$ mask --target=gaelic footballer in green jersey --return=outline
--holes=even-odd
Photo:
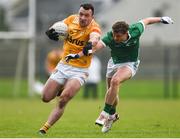
[[[102,131],[103,133],[108,132],[111,128],[113,123],[118,120],[119,116],[116,112],[116,107],[118,103],[118,95],[119,89],[124,81],[128,80],[129,79],[134,76],[138,68],[139,62],[139,55],[140,37],[144,31],[146,26],[150,24],[158,23],[162,23],[167,24],[173,23],[172,19],[168,17],[149,17],[151,18],[146,18],[134,24],[130,25],[123,21],[117,22],[112,26],[112,31],[107,32],[107,34],[103,37],[101,41],[100,40],[94,49],[93,47],[93,52],[94,52],[101,48],[106,47],[106,46],[110,48],[111,52],[111,57],[108,63],[106,76],[107,82],[107,91],[105,99],[105,105],[103,110],[98,117],[95,122],[98,125],[103,126]]]

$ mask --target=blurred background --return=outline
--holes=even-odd
[[[64,115],[59,124],[56,124],[48,134],[47,137],[72,137],[76,138],[83,137],[106,138],[135,137],[139,138],[146,137],[158,137],[165,138],[180,137],[180,115],[179,111],[180,105],[180,31],[180,0],[84,0],[0,0],[0,124],[0,137],[31,137],[38,137],[37,132],[43,121],[45,121],[49,112],[52,110],[57,100],[55,99],[47,104],[43,103],[40,98],[41,90],[51,71],[50,70],[57,61],[57,58],[61,59],[63,41],[56,42],[48,39],[44,32],[55,22],[62,20],[69,15],[78,12],[80,4],[88,2],[93,4],[95,8],[95,19],[100,25],[104,35],[111,27],[114,22],[120,20],[124,20],[130,24],[134,23],[144,18],[154,16],[169,16],[174,20],[174,24],[170,25],[157,24],[148,26],[142,36],[140,42],[140,58],[141,62],[137,74],[131,79],[125,82],[120,89],[120,101],[117,110],[121,118],[120,122],[114,125],[112,131],[107,134],[101,134],[99,127],[94,127],[94,121],[103,108],[104,100],[104,96],[106,92],[106,85],[105,76],[107,63],[110,57],[110,52],[108,48],[102,50],[95,54],[92,65],[88,81],[81,89],[68,106]],[[51,68],[47,68],[48,62],[53,63]],[[60,51],[56,51],[58,47]]]
[[[0,98],[13,97],[19,97],[38,96],[34,87],[37,82],[40,86],[44,84],[47,78],[47,74],[45,68],[45,60],[49,52],[56,47],[62,48],[63,42],[56,42],[49,40],[45,34],[45,32],[54,22],[62,20],[72,13],[77,13],[80,5],[82,3],[88,2],[93,4],[95,8],[95,18],[102,28],[103,34],[110,29],[112,25],[115,21],[122,20],[126,21],[130,24],[138,21],[144,18],[154,16],[170,16],[174,21],[174,25],[168,25],[158,24],[147,27],[141,38],[140,53],[140,59],[141,61],[138,72],[134,78],[126,82],[122,88],[120,96],[127,98],[171,98],[178,99],[180,95],[180,61],[180,12],[180,0],[147,0],[149,1],[140,0],[127,0],[65,0],[0,0]],[[105,76],[107,63],[110,56],[110,52],[108,48],[97,53],[96,55],[99,59],[101,63],[101,81],[97,82],[98,88],[97,98],[104,98],[106,88],[105,85]],[[77,97],[82,98],[83,96],[83,87]]]

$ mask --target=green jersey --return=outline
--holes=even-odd
[[[134,24],[133,24],[129,26],[128,35],[129,35],[128,40],[127,40],[123,42],[117,43],[114,41],[112,31],[108,32],[107,33],[102,39],[102,41],[106,47],[107,45],[111,50],[111,56],[113,60],[114,64],[128,62],[134,62],[138,60],[139,52],[139,41],[140,37],[144,30],[144,26],[143,22],[139,22]]]

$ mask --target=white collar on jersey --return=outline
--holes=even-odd
[[[126,43],[130,40],[131,36],[128,30],[128,39],[122,42],[122,43]]]

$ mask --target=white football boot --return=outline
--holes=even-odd
[[[109,114],[104,111],[102,111],[97,119],[96,118],[95,124],[100,125],[98,126],[103,126],[106,120],[109,116]]]
[[[104,133],[108,132],[111,128],[113,123],[117,121],[119,119],[119,115],[116,113],[112,115],[109,115],[107,119],[106,119],[102,128],[102,132]]]

